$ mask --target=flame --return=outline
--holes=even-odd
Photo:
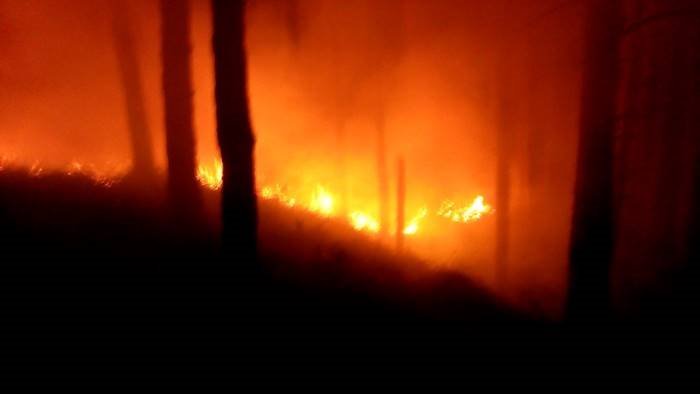
[[[336,200],[333,193],[321,184],[315,185],[309,199],[301,199],[297,197],[304,193],[291,194],[285,185],[276,184],[260,187],[259,196],[263,199],[276,201],[289,208],[299,208],[324,217],[337,217]],[[410,219],[402,231],[404,235],[415,235],[420,231],[425,220],[431,214],[459,223],[466,223],[478,221],[483,217],[494,212],[493,208],[485,202],[484,195],[477,195],[471,203],[459,206],[451,200],[444,200],[437,211],[432,211],[426,206],[422,207],[415,216]],[[88,177],[96,183],[105,187],[110,187],[127,173],[128,167],[122,164],[106,169],[83,163],[77,160],[73,160],[69,164],[59,171],[69,176],[78,175]],[[223,184],[223,165],[221,160],[217,158],[209,165],[199,164],[196,176],[201,185],[212,190],[220,190]],[[360,209],[351,211],[345,219],[354,230],[372,233],[378,233],[381,229],[379,222],[375,217]],[[47,172],[39,161],[35,161],[30,165],[25,167],[30,175],[34,177],[41,177]],[[10,167],[15,162],[14,156],[2,155],[0,159],[0,170]]]
[[[282,187],[278,184],[275,185],[263,187],[260,192],[260,196],[264,199],[272,200],[276,200],[289,207],[294,207],[296,204],[296,199],[286,194]]]
[[[0,157],[0,171],[11,167],[19,169],[24,168],[29,175],[33,177],[42,177],[51,173],[62,173],[68,176],[80,175],[90,179],[96,184],[106,187],[110,187],[121,179],[127,173],[127,166],[122,164],[116,165],[111,165],[102,168],[89,164],[85,164],[77,160],[73,160],[69,164],[62,168],[49,168],[48,171],[40,161],[35,160],[29,165],[18,163],[13,156],[4,155]]]
[[[350,223],[352,227],[356,230],[361,231],[365,230],[370,232],[375,233],[379,232],[380,228],[379,222],[376,219],[369,215],[360,211],[355,211],[350,213],[349,218]]]
[[[214,160],[213,165],[209,166],[200,164],[197,169],[196,177],[199,182],[204,186],[212,190],[218,190],[222,188],[223,182],[223,165],[222,160],[218,158]]]
[[[459,207],[452,201],[447,200],[442,203],[440,208],[437,212],[437,215],[459,223],[466,223],[476,221],[480,219],[485,215],[491,213],[493,210],[491,206],[484,203],[485,198],[481,195],[478,195],[469,206]]]
[[[44,170],[41,165],[38,161],[34,161],[29,170],[30,175],[36,177],[41,176],[44,171]]]
[[[93,165],[87,165],[76,160],[72,160],[65,170],[65,173],[70,176],[77,175],[85,176],[93,180],[97,184],[107,187],[111,187],[116,182],[126,174],[127,170],[125,165],[118,165],[112,166],[112,168],[107,170],[99,169]]]
[[[420,224],[427,215],[428,211],[427,207],[422,207],[419,211],[408,223],[408,225],[404,227],[403,232],[404,235],[413,235],[417,233],[419,229]]]
[[[317,185],[315,190],[312,196],[310,205],[309,206],[310,211],[318,213],[324,216],[331,216],[334,211],[334,199],[333,195],[328,192],[323,186]]]

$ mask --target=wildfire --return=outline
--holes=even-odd
[[[261,187],[258,194],[262,199],[275,201],[290,208],[298,208],[324,217],[331,218],[337,217],[336,198],[334,194],[321,184],[316,184],[308,199],[300,199],[290,192],[287,187],[275,184]],[[422,207],[407,223],[402,231],[404,235],[410,236],[415,235],[419,232],[423,224],[430,216],[444,218],[459,223],[467,223],[477,221],[486,215],[493,212],[492,207],[485,203],[485,198],[478,194],[470,204],[460,207],[451,200],[445,200],[437,211],[432,211],[426,206]],[[381,226],[376,217],[362,210],[352,210],[345,219],[353,229],[375,234],[381,232]],[[205,186],[216,189],[220,187],[221,181],[212,182],[200,177],[200,182]],[[212,173],[209,169],[200,173]]]
[[[301,209],[328,218],[337,217],[336,199],[333,193],[321,184],[315,185],[307,200],[297,197],[305,193],[291,193],[286,187],[279,184],[260,187],[259,192],[260,199],[273,200],[287,207]],[[439,217],[459,223],[474,222],[495,211],[492,207],[486,203],[483,195],[477,195],[471,203],[460,206],[451,200],[444,200],[437,211],[432,211],[426,206],[422,207],[407,223],[401,232],[409,236],[417,234],[428,217]],[[95,183],[109,188],[126,173],[127,169],[125,165],[113,166],[108,170],[74,160],[64,168],[59,171],[69,176],[80,175],[92,179]],[[199,165],[196,176],[202,186],[215,190],[221,189],[223,182],[223,165],[220,159],[216,159],[209,165]],[[381,226],[376,217],[362,210],[354,209],[344,218],[353,229],[375,234],[380,232]],[[39,177],[47,173],[40,162],[36,161],[26,167],[28,172],[32,176]],[[10,166],[15,161],[4,154],[0,159],[0,171]]]
[[[286,194],[282,187],[278,183],[274,186],[267,186],[262,188],[260,192],[260,196],[265,199],[272,199],[276,200],[289,207],[294,207],[296,204],[296,199]]]
[[[447,200],[443,202],[440,208],[437,212],[437,215],[459,223],[466,223],[476,221],[482,218],[483,216],[492,212],[492,207],[489,205],[484,203],[484,198],[482,195],[478,195],[471,204],[463,207],[458,207],[453,201]]]
[[[324,216],[331,216],[334,211],[334,198],[322,185],[317,185],[316,189],[312,196],[311,202],[309,206],[310,211],[318,213]]]
[[[403,235],[413,235],[417,233],[419,229],[420,224],[427,215],[428,211],[427,207],[422,207],[419,211],[417,215],[416,215],[409,221],[407,226],[403,230]]]
[[[196,176],[197,180],[204,186],[212,190],[218,190],[222,187],[223,183],[223,164],[221,159],[215,159],[212,166],[200,165],[198,166]]]
[[[114,183],[124,176],[126,172],[126,167],[122,165],[113,166],[110,170],[101,170],[92,165],[86,165],[74,159],[65,169],[65,173],[70,176],[77,175],[85,176],[93,180],[97,184],[107,187],[111,187]]]
[[[51,168],[47,170],[40,161],[36,160],[30,165],[17,164],[15,157],[3,156],[0,159],[0,171],[9,168],[15,168],[19,169],[24,168],[27,173],[33,177],[42,177],[48,174],[55,173],[62,173],[69,176],[79,175],[89,178],[96,184],[106,187],[110,187],[116,182],[123,177],[126,172],[126,166],[122,165],[114,165],[109,168],[99,168],[93,165],[85,164],[75,160],[71,161],[69,164],[62,168]]]
[[[374,233],[379,232],[380,228],[379,222],[368,214],[359,211],[355,211],[350,213],[349,218],[350,223],[355,230],[362,231],[368,231]]]

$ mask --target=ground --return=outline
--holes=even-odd
[[[413,256],[395,253],[345,225],[299,212],[291,214],[272,202],[260,201],[260,272],[240,273],[238,261],[222,259],[218,246],[217,193],[205,191],[205,225],[196,231],[183,231],[168,220],[162,185],[131,180],[105,187],[86,177],[49,174],[39,177],[18,170],[0,171],[0,201],[2,225],[2,257],[3,325],[17,334],[12,348],[23,355],[41,354],[41,360],[53,360],[54,373],[66,375],[73,365],[80,365],[77,374],[117,367],[169,374],[181,369],[185,374],[197,370],[214,374],[234,359],[251,361],[262,357],[294,364],[307,359],[358,358],[380,363],[388,357],[419,361],[413,352],[424,351],[442,360],[445,352],[469,362],[478,362],[481,356],[503,355],[503,359],[525,361],[527,355],[550,359],[561,350],[563,327],[557,323],[538,320],[516,312],[469,278],[456,272],[431,268]]]

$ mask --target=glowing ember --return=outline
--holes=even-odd
[[[212,166],[200,165],[198,167],[196,177],[199,182],[204,186],[210,189],[214,190],[218,190],[222,187],[223,183],[223,162],[219,159],[215,159]]]
[[[367,214],[359,211],[351,212],[349,216],[350,223],[355,230],[362,231],[367,231],[375,233],[379,232],[380,228],[379,222],[375,219]]]
[[[334,211],[334,199],[332,195],[322,186],[318,185],[315,191],[312,196],[311,202],[309,207],[310,211],[318,213],[324,216],[331,216]]]
[[[482,195],[478,195],[469,206],[459,207],[453,202],[448,200],[443,202],[437,213],[437,215],[451,220],[455,222],[462,223],[477,221],[485,215],[491,213],[493,210],[491,206],[484,203],[484,198]]]
[[[417,233],[419,229],[420,224],[427,215],[428,214],[428,210],[425,206],[419,210],[418,214],[413,217],[408,223],[408,224],[403,230],[403,235],[413,235]]]

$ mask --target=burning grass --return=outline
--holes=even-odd
[[[339,196],[327,186],[317,182],[309,191],[295,190],[281,184],[265,185],[259,188],[258,194],[261,199],[275,202],[287,208],[309,212],[324,218],[340,219],[344,221],[352,228],[357,231],[375,235],[384,232],[389,233],[391,229],[383,229],[377,215],[362,207],[352,207],[344,211],[340,209]],[[424,205],[410,217],[402,231],[405,236],[417,236],[428,221],[447,220],[464,224],[478,221],[488,215],[493,214],[494,210],[485,200],[484,196],[478,195],[472,200],[459,205],[452,200],[444,200],[437,209]],[[109,165],[101,167],[74,160],[63,167],[55,169],[46,169],[38,160],[23,166],[10,156],[1,156],[0,161],[0,171],[9,168],[24,168],[30,176],[39,178],[50,174],[64,174],[68,176],[83,176],[91,180],[97,185],[108,188],[120,181],[128,174],[128,166],[124,164]],[[223,164],[219,158],[208,164],[201,164],[197,171],[197,178],[201,185],[213,191],[219,191],[223,183]]]

